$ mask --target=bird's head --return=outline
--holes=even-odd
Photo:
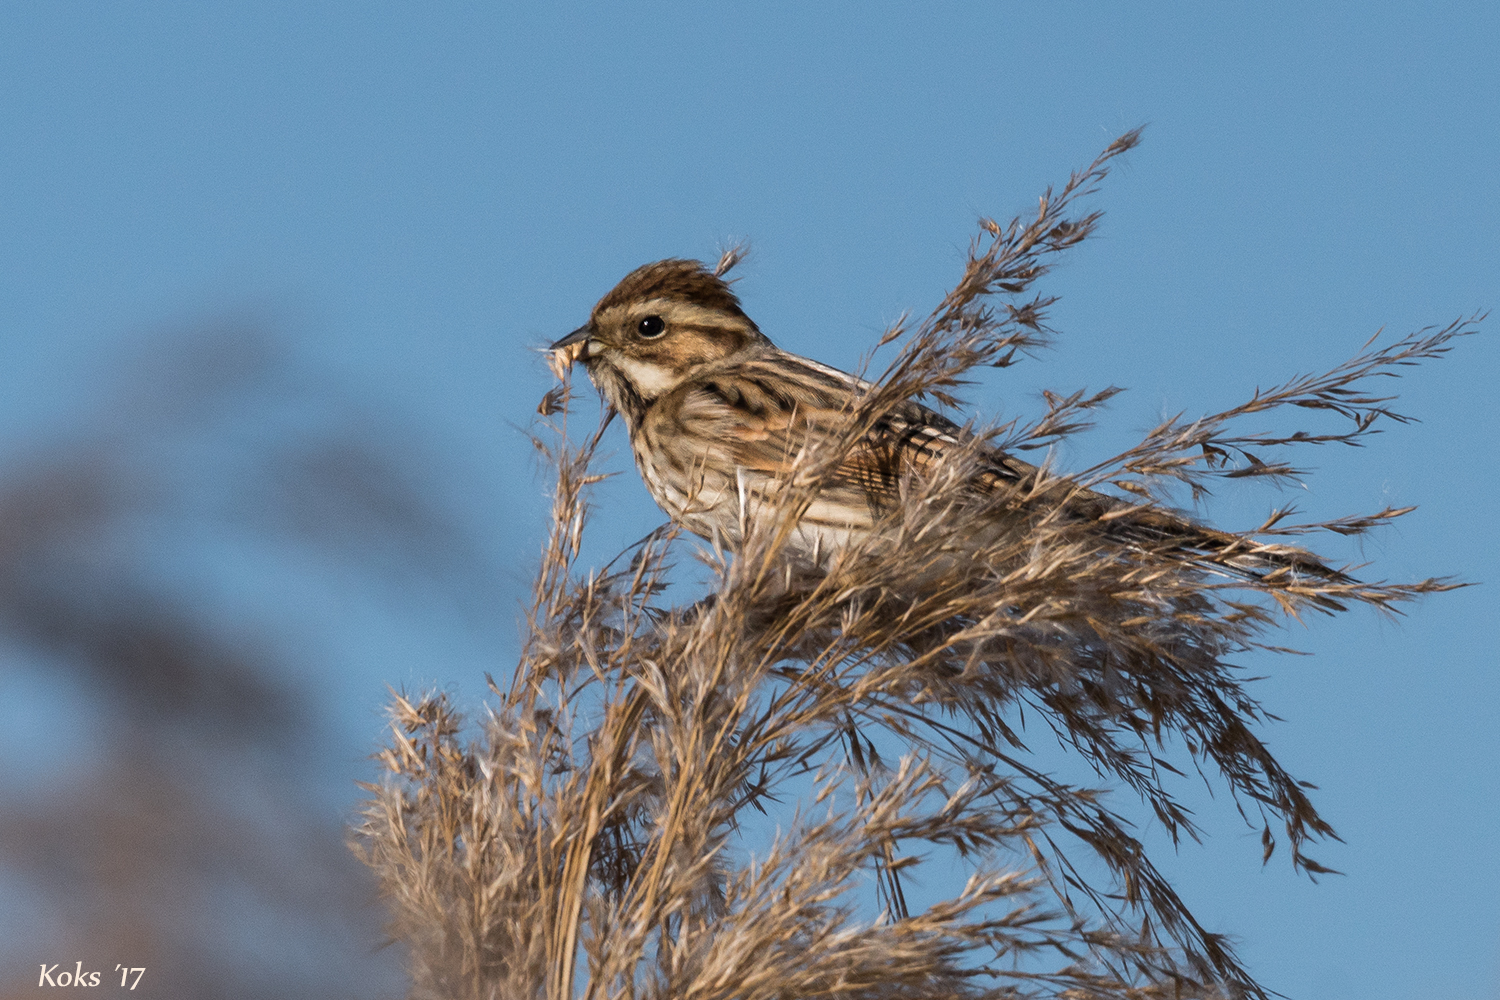
[[[595,305],[588,323],[554,343],[550,349],[566,362],[582,361],[602,395],[628,418],[706,367],[740,353],[770,346],[770,342],[745,314],[728,283],[698,261],[670,259],[643,266],[627,276]]]

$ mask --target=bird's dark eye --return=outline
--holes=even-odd
[[[639,336],[646,339],[651,339],[661,336],[665,331],[665,324],[663,319],[655,314],[642,318],[637,325],[637,331]]]

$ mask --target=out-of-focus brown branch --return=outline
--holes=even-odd
[[[468,546],[391,436],[371,436],[350,401],[331,398],[279,362],[273,343],[253,330],[235,328],[170,338],[143,360],[121,366],[123,388],[93,394],[105,403],[44,446],[13,444],[0,481],[0,630],[6,649],[3,678],[31,677],[11,708],[53,721],[63,760],[32,752],[13,757],[1,786],[0,857],[9,883],[27,886],[27,904],[43,911],[6,915],[33,934],[2,949],[12,967],[35,969],[42,958],[109,972],[118,963],[149,969],[141,989],[158,996],[312,997],[395,994],[391,964],[370,957],[380,940],[367,873],[344,850],[341,817],[325,800],[330,757],[328,704],[319,699],[320,669],[264,607],[250,611],[226,599],[246,546],[287,555],[277,571],[319,554],[368,582],[376,569],[409,587],[415,575],[458,590],[473,583],[459,554]],[[197,580],[183,579],[183,565],[210,570]],[[55,696],[76,714],[60,718]]]

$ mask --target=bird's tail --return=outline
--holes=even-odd
[[[1315,553],[1299,547],[1260,541],[1253,537],[1212,529],[1161,508],[1120,505],[1099,517],[1112,539],[1166,554],[1189,556],[1199,566],[1271,585],[1301,582],[1347,584],[1358,582],[1342,570],[1331,566]]]

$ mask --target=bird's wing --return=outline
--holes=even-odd
[[[702,444],[718,463],[779,480],[787,479],[800,454],[809,446],[837,435],[849,420],[856,398],[868,385],[852,375],[791,355],[776,353],[713,368],[680,389],[674,433]],[[822,495],[839,497],[864,511],[858,521],[886,509],[896,500],[902,476],[924,473],[947,452],[970,441],[961,427],[925,406],[907,400],[879,419],[868,433],[853,443],[827,481]],[[995,450],[983,451],[974,486],[989,490],[1005,482],[1016,483],[1036,470]]]
[[[975,445],[964,429],[931,409],[908,399],[886,414],[850,448],[827,480],[811,515],[830,524],[868,525],[897,503],[902,477],[926,473],[956,449],[968,449],[975,466],[966,484],[977,501],[1001,499],[1007,507],[1060,509],[1067,515],[1099,524],[1102,537],[1136,550],[1188,553],[1195,560],[1250,578],[1290,568],[1328,579],[1348,580],[1311,553],[1295,547],[1263,544],[1204,526],[1168,510],[1070,486],[1035,497],[1030,488],[1040,470],[999,450]],[[697,442],[706,462],[785,482],[806,446],[845,427],[858,396],[869,385],[846,373],[780,352],[718,366],[679,388],[675,433]]]

